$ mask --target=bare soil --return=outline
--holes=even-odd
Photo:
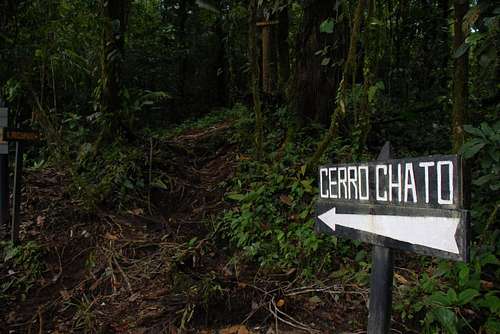
[[[64,171],[49,169],[27,173],[25,182],[21,238],[23,244],[34,239],[43,249],[43,275],[28,292],[10,291],[10,298],[0,309],[0,332],[11,333],[225,333],[362,333],[367,317],[367,288],[325,276],[314,284],[301,282],[295,269],[284,272],[260,268],[239,259],[218,234],[215,217],[230,205],[224,201],[224,182],[233,177],[238,157],[237,148],[223,140],[230,123],[222,123],[207,130],[190,130],[164,144],[179,151],[169,162],[155,162],[157,168],[163,169],[170,180],[169,189],[154,189],[150,195],[152,211],[147,207],[134,209],[122,214],[104,208],[90,214],[83,209],[83,203],[73,200],[68,190],[69,178]],[[7,265],[0,264],[1,283],[6,282],[11,274]]]

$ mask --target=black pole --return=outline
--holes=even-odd
[[[23,159],[23,143],[18,141],[16,142],[15,165],[14,184],[14,188],[13,192],[14,194],[13,201],[12,218],[11,241],[15,244],[17,244],[19,240],[20,214],[21,196],[22,171]]]
[[[9,229],[9,185],[8,158],[8,154],[0,154],[0,239],[4,239],[8,236],[7,232]]]
[[[368,334],[385,334],[389,333],[391,316],[392,300],[393,264],[393,253],[392,249],[381,246],[375,245],[372,252],[372,267],[370,283],[369,318],[368,319]],[[390,143],[386,142],[379,155],[377,160],[386,160],[390,159]]]
[[[9,174],[8,167],[9,163],[8,152],[8,143],[0,143],[0,240],[7,239],[9,228],[10,217],[9,216]],[[8,127],[8,109],[4,107],[4,103],[0,96],[0,126],[4,127]]]

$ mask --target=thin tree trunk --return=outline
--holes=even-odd
[[[255,138],[256,160],[261,160],[263,153],[263,120],[261,106],[261,101],[259,87],[260,72],[259,70],[257,48],[256,32],[257,14],[257,0],[250,0],[249,5],[249,17],[248,21],[249,27],[248,33],[249,45],[248,55],[249,59],[251,76],[250,83],[251,90],[253,97],[253,101],[255,116]]]
[[[181,0],[179,6],[178,13],[178,28],[177,33],[178,47],[180,51],[179,56],[180,54],[178,70],[177,95],[182,104],[185,97],[185,84],[186,80],[187,60],[187,55],[185,51],[187,47],[186,42],[186,24],[188,16],[187,7],[187,0]]]
[[[463,127],[468,121],[468,114],[467,110],[468,100],[468,51],[456,59],[455,58],[453,72],[453,95],[452,118],[452,147],[454,153],[458,153],[465,140],[465,136]],[[463,21],[469,7],[468,0],[453,0],[455,18],[454,25],[453,48],[454,52],[464,43],[467,33],[463,31]],[[469,189],[471,182],[471,170],[468,162],[464,162],[463,171],[464,185],[464,189]],[[466,191],[464,197],[463,204],[464,208],[469,209],[471,204],[470,192]]]
[[[453,96],[452,123],[453,151],[457,153],[464,142],[464,133],[463,126],[467,121],[468,117],[467,113],[468,95],[468,53],[466,52],[462,55],[455,59],[453,73]],[[468,10],[469,5],[467,0],[454,0],[454,10],[455,14],[453,44],[453,49],[456,50],[465,42],[466,34],[462,28],[464,17]]]
[[[290,66],[289,45],[288,41],[289,29],[289,20],[288,7],[286,7],[279,13],[279,21],[277,29],[278,57],[278,61],[279,89],[282,95],[285,95],[286,86],[288,82],[290,75]]]
[[[227,62],[225,42],[224,41],[226,36],[223,29],[223,24],[222,19],[218,17],[215,24],[215,32],[217,37],[215,70],[216,76],[216,105],[221,107],[226,106],[227,96],[227,87],[226,82],[228,77],[227,70],[228,66]]]
[[[128,0],[103,0],[102,9],[104,21],[103,40],[103,52],[101,57],[102,79],[102,104],[104,109],[107,113],[114,114],[120,110],[120,93],[122,82],[121,74],[122,67],[124,46],[128,15]]]
[[[268,94],[272,93],[273,86],[272,59],[272,47],[271,42],[272,28],[271,24],[268,22],[263,24],[261,29],[262,43],[262,84],[264,93]]]
[[[374,13],[374,0],[368,0],[369,2],[364,35],[364,61],[363,76],[364,80],[363,85],[363,92],[358,123],[357,126],[360,132],[358,141],[358,146],[359,154],[364,149],[370,128],[371,118],[370,111],[369,90],[374,82],[374,68],[375,60],[378,56],[374,47],[374,42],[372,38],[371,30],[373,29],[370,23]]]
[[[320,142],[315,152],[311,158],[306,164],[306,173],[311,171],[316,168],[321,157],[331,143],[338,135],[338,122],[342,116],[343,117],[346,112],[346,105],[345,96],[348,85],[347,80],[352,74],[355,67],[355,62],[356,58],[358,37],[361,24],[362,18],[366,4],[366,0],[359,0],[355,13],[351,33],[348,55],[344,67],[336,107],[334,112],[331,117],[331,121],[329,129]]]

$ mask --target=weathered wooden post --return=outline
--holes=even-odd
[[[14,128],[2,127],[0,129],[0,142],[5,143],[12,141],[16,142],[15,168],[14,177],[14,186],[13,193],[14,191],[12,214],[11,237],[11,241],[14,243],[18,243],[19,239],[20,214],[21,196],[22,171],[23,159],[23,146],[25,141],[35,141],[39,139],[39,134],[37,131]],[[8,190],[7,192],[7,198],[8,196]],[[7,210],[7,216],[8,214],[8,208]],[[7,174],[8,176],[8,169]]]
[[[256,25],[262,28],[262,71],[263,91],[268,94],[272,93],[274,88],[274,84],[275,74],[272,68],[273,66],[272,48],[271,44],[272,26],[278,24],[278,21],[274,20],[275,21],[265,21],[257,22]]]
[[[460,261],[469,261],[469,242],[468,238],[469,220],[469,212],[463,209],[463,192],[462,159],[456,155],[440,155],[414,158],[390,159],[390,146],[387,142],[376,161],[368,162],[319,166],[319,184],[320,194],[316,209],[316,231],[322,232],[374,244],[373,256],[368,326],[368,334],[388,334],[390,329],[393,271],[393,248],[425,255],[429,255]]]
[[[8,164],[9,160],[8,155],[8,143],[2,141],[0,144],[0,240],[6,238],[9,225],[9,179]],[[4,107],[2,100],[0,98],[0,127],[8,127],[8,109]]]
[[[13,195],[12,219],[11,232],[11,241],[16,245],[19,241],[20,214],[21,198],[22,175],[23,159],[23,143],[19,141],[16,141],[15,158],[14,182],[13,187]]]
[[[368,320],[368,334],[382,334],[389,333],[391,317],[392,302],[393,264],[393,250],[384,246],[374,245],[372,251],[372,267],[370,281],[369,315]],[[391,150],[390,143],[386,142],[379,154],[377,160],[387,160],[391,158]]]

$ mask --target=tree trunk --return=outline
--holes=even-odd
[[[467,122],[468,86],[468,54],[466,51],[464,54],[454,60],[453,79],[453,96],[452,123],[453,151],[457,153],[464,142],[464,134],[463,125]],[[468,10],[469,5],[467,0],[454,0],[454,8],[455,18],[454,25],[453,48],[455,52],[465,41],[466,35],[462,28],[464,17]]]
[[[358,122],[357,127],[359,131],[358,146],[358,153],[360,153],[364,150],[370,129],[371,119],[370,111],[369,90],[375,80],[375,67],[376,59],[378,56],[372,34],[373,27],[370,23],[374,13],[374,0],[368,0],[369,2],[363,39],[364,45],[363,86],[363,91]]]
[[[272,43],[271,39],[272,33],[272,25],[268,22],[262,22],[261,26],[262,46],[262,83],[263,91],[267,94],[272,94],[273,88],[273,75],[272,64],[273,60],[272,53]]]
[[[120,110],[120,93],[122,81],[121,76],[126,28],[127,28],[128,10],[129,5],[128,1],[118,0],[108,0],[102,2],[102,11],[104,20],[103,41],[103,51],[101,59],[102,76],[102,105],[106,113],[114,114]]]
[[[281,95],[286,96],[285,92],[286,88],[290,75],[290,66],[289,45],[288,41],[289,29],[289,20],[288,7],[286,7],[279,13],[279,21],[276,34],[277,38],[278,50],[278,82],[279,88]]]
[[[289,89],[289,109],[297,118],[301,122],[307,119],[316,119],[323,123],[328,123],[330,112],[333,108],[335,95],[341,76],[341,72],[338,66],[333,67],[321,65],[323,57],[316,53],[328,46],[337,45],[337,49],[327,55],[331,57],[331,63],[338,59],[343,59],[344,55],[341,40],[342,29],[335,27],[334,32],[330,34],[320,33],[320,24],[327,18],[335,17],[335,7],[331,0],[312,0],[305,3],[303,18],[296,42],[296,61]]]
[[[248,9],[249,13],[248,26],[249,24],[248,36],[249,40],[248,55],[249,59],[251,76],[250,81],[250,85],[253,98],[253,104],[255,115],[255,141],[256,159],[259,160],[262,158],[263,150],[263,124],[259,84],[260,74],[258,62],[257,45],[256,35],[257,29],[256,25],[257,21],[257,0],[250,0]]]
[[[188,12],[187,5],[188,0],[181,0],[179,3],[178,15],[177,30],[177,45],[179,52],[179,56],[177,91],[177,96],[181,104],[184,102],[185,94],[186,71],[187,69],[187,54],[185,51],[187,47],[186,40],[186,24],[188,16]]]
[[[338,135],[338,122],[346,114],[346,102],[345,97],[348,84],[347,80],[353,73],[355,66],[358,38],[363,15],[366,4],[366,0],[359,0],[355,13],[351,32],[349,49],[347,58],[344,64],[337,103],[335,110],[331,118],[331,122],[328,130],[319,144],[315,152],[306,165],[306,173],[315,169],[321,157],[331,143]]]
[[[215,102],[216,106],[224,107],[227,103],[227,93],[228,89],[227,84],[226,85],[228,76],[227,69],[229,67],[227,62],[225,40],[226,36],[223,29],[223,24],[222,20],[219,16],[215,23],[215,32],[217,37],[216,54],[215,70],[216,80],[216,100]]]

